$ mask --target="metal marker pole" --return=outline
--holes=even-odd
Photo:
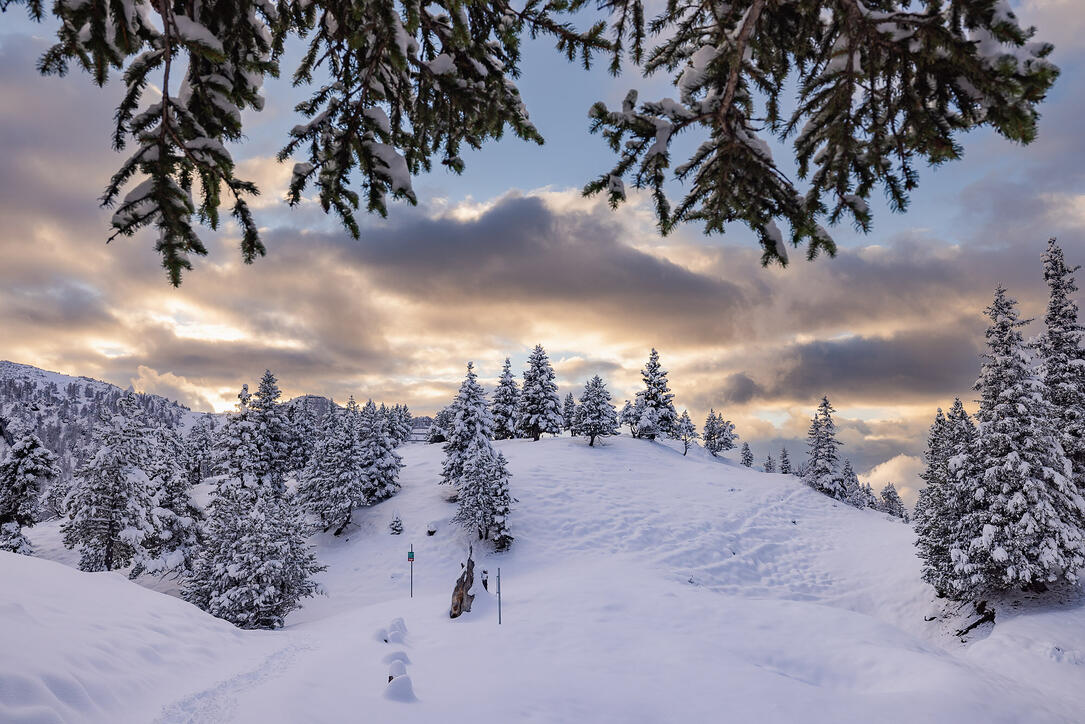
[[[499,626],[502,622],[501,597],[501,580],[500,567],[497,570],[497,588],[498,604]]]
[[[411,544],[410,551],[410,596],[413,600],[413,565],[414,561],[413,548],[413,544]]]

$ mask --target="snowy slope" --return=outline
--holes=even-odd
[[[318,536],[326,596],[310,601],[278,632],[239,632],[177,601],[106,574],[79,574],[39,560],[0,558],[1,579],[0,605],[28,617],[47,604],[57,610],[42,622],[0,617],[0,641],[15,633],[47,654],[30,670],[16,656],[0,656],[0,721],[48,721],[19,715],[65,705],[46,682],[58,670],[118,699],[72,715],[73,708],[56,708],[62,721],[258,722],[280,721],[555,722],[820,721],[1075,722],[1085,710],[1085,611],[1079,598],[1039,608],[1026,602],[965,644],[952,635],[952,622],[924,621],[937,611],[929,589],[920,582],[910,527],[879,514],[839,505],[799,485],[794,477],[758,473],[692,452],[686,458],[666,445],[622,437],[595,448],[570,438],[499,442],[514,475],[514,549],[500,556],[476,555],[478,569],[502,572],[503,624],[497,627],[496,602],[478,586],[474,612],[452,622],[447,616],[450,591],[469,539],[448,522],[455,508],[439,484],[440,445],[407,445],[401,495],[355,514],[357,525],[342,539]],[[87,665],[88,652],[104,649],[126,665],[119,674]],[[144,657],[145,638],[186,648],[174,656]],[[31,538],[46,556],[55,550],[55,528],[38,527]],[[113,608],[100,623],[83,612],[82,597]],[[407,675],[387,685],[389,660],[405,658]],[[416,550],[414,599],[408,598],[407,547]],[[404,522],[405,534],[391,537],[386,526],[396,511]],[[122,702],[139,673],[138,710]],[[199,661],[202,646],[214,652],[213,661]]]

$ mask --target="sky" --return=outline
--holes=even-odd
[[[832,229],[842,248],[837,257],[762,269],[754,236],[742,226],[708,238],[692,225],[661,239],[645,200],[637,197],[616,212],[578,189],[612,164],[609,150],[588,131],[587,109],[597,99],[614,105],[634,86],[650,97],[666,80],[616,77],[565,62],[544,40],[528,44],[519,86],[534,122],[548,141],[542,147],[509,138],[465,155],[467,170],[459,176],[440,170],[414,180],[419,206],[391,203],[388,219],[366,219],[361,240],[353,240],[311,202],[291,211],[282,201],[290,166],[273,159],[294,118],[297,92],[284,80],[268,83],[266,110],[246,117],[247,142],[232,149],[242,177],[254,179],[264,192],[255,206],[269,255],[250,266],[240,262],[236,228],[202,234],[210,249],[177,290],[167,285],[151,240],[145,235],[105,243],[110,215],[96,200],[122,158],[108,146],[117,82],[99,91],[83,73],[42,79],[33,68],[54,28],[25,21],[16,7],[0,17],[0,358],[169,396],[197,410],[231,410],[240,386],[271,368],[288,397],[304,393],[404,402],[417,414],[430,414],[452,399],[469,359],[492,386],[507,355],[518,372],[536,342],[551,354],[562,397],[596,373],[606,379],[618,403],[635,394],[649,349],[658,348],[679,407],[701,421],[711,406],[732,420],[759,462],[785,445],[800,459],[810,416],[823,394],[835,405],[844,454],[875,487],[892,480],[913,501],[926,433],[935,410],[960,396],[971,406],[985,327],[982,311],[1001,282],[1031,318],[1042,314],[1046,294],[1039,258],[1048,238],[1057,235],[1071,263],[1085,262],[1085,132],[1085,17],[1076,0],[1027,0],[1014,4],[1020,18],[1057,46],[1053,58],[1063,72],[1043,107],[1037,142],[1022,148],[983,130],[964,136],[965,160],[924,172],[907,213],[891,214],[884,203],[873,203],[874,230],[863,236],[845,226]]]

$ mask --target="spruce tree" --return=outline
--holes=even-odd
[[[200,543],[201,512],[190,499],[188,473],[181,464],[186,455],[186,443],[175,430],[159,424],[147,431],[150,444],[141,466],[148,476],[152,501],[150,516],[152,531],[144,540],[137,554],[131,574],[133,578],[144,573],[186,575],[191,571]]]
[[[203,414],[195,421],[185,437],[185,446],[184,455],[189,484],[194,485],[201,483],[204,479],[212,475],[214,466],[214,450],[216,434],[215,424],[213,416],[209,414]]]
[[[442,484],[459,484],[469,447],[474,442],[479,449],[485,449],[491,446],[493,423],[483,389],[477,380],[477,376],[473,368],[473,363],[469,362],[467,366],[467,372],[456,399],[452,406],[453,413],[449,423],[448,436],[444,446],[445,458],[442,469]]]
[[[266,370],[250,400],[250,412],[253,425],[256,454],[253,471],[261,485],[268,485],[280,497],[285,491],[284,479],[289,465],[290,431],[280,401],[281,393],[275,377],[270,370]]]
[[[842,500],[848,504],[861,509],[869,507],[871,502],[868,496],[867,489],[859,480],[849,459],[845,459],[844,465],[841,473],[841,477],[843,488],[843,496]]]
[[[285,617],[300,606],[301,599],[311,596],[319,590],[311,577],[326,568],[318,563],[308,542],[298,514],[290,497],[277,495],[270,489],[261,489],[250,508],[246,499],[229,499],[245,491],[235,487],[219,489],[214,501],[206,543],[202,549],[192,576],[185,581],[184,592],[186,599],[215,616],[247,629],[283,627]]]
[[[413,417],[407,405],[397,403],[392,409],[389,421],[389,434],[395,446],[397,447],[405,443],[410,439],[413,428]]]
[[[537,344],[527,362],[528,367],[524,372],[518,428],[524,435],[538,441],[542,434],[560,435],[563,424],[561,400],[554,382],[555,375],[547,355],[542,346]]]
[[[400,485],[398,481],[399,472],[403,466],[402,457],[395,451],[395,445],[388,430],[389,419],[378,417],[373,423],[366,436],[361,442],[360,449],[361,467],[365,482],[364,498],[366,504],[373,504],[389,498],[398,492]]]
[[[294,473],[301,473],[307,466],[317,440],[318,432],[316,415],[304,401],[287,406],[284,417],[288,434],[286,471]]]
[[[454,405],[449,405],[437,412],[433,420],[427,433],[427,442],[433,444],[447,441],[455,412]]]
[[[1085,536],[1082,531],[1085,503],[1071,480],[1072,468],[1061,447],[1043,380],[1034,374],[1021,330],[1027,322],[1019,318],[1015,302],[1000,285],[986,312],[991,321],[986,334],[987,348],[976,390],[980,393],[979,424],[974,449],[973,475],[962,483],[962,513],[950,554],[955,566],[955,592],[963,598],[1013,588],[1039,589],[1059,579],[1075,581],[1077,572],[1085,565]]]
[[[509,475],[505,458],[486,441],[477,439],[471,441],[464,455],[464,465],[457,499],[458,509],[454,520],[471,532],[477,534],[479,540],[492,540],[498,550],[506,550],[513,540],[508,528],[508,519],[512,502],[509,490]]]
[[[832,415],[834,411],[826,395],[822,400],[812,421],[808,436],[808,459],[803,476],[803,482],[822,493],[839,500],[844,499],[845,493],[839,469],[839,458],[838,449],[840,444],[836,439],[836,430]]]
[[[780,454],[780,474],[793,474],[792,464],[791,463],[789,454],[786,447],[782,447]]]
[[[917,554],[923,562],[922,574],[923,580],[932,585],[940,597],[949,591],[949,580],[952,575],[952,563],[949,552],[954,527],[958,521],[952,516],[955,509],[955,486],[950,474],[950,459],[952,455],[949,424],[940,407],[928,433],[925,471],[920,475],[926,486],[919,492],[914,512]]]
[[[766,456],[766,458],[763,467],[763,471],[766,473],[776,473],[776,463],[771,454]]]
[[[597,438],[619,434],[616,409],[611,402],[611,396],[602,378],[596,375],[586,383],[575,414],[574,434],[589,437],[589,446],[593,446]]]
[[[511,370],[511,360],[506,356],[499,381],[493,395],[492,411],[494,439],[499,440],[517,438],[517,422],[519,418],[519,408],[520,394],[515,377]]]
[[[1044,278],[1049,288],[1049,300],[1044,318],[1045,328],[1037,343],[1040,372],[1061,444],[1073,467],[1074,479],[1080,493],[1085,494],[1085,348],[1081,345],[1084,329],[1078,320],[1078,306],[1074,296],[1078,289],[1074,276],[1079,266],[1067,267],[1061,247],[1051,238],[1042,257]]]
[[[744,442],[741,449],[741,464],[746,467],[752,467],[754,458],[751,450],[748,444]]]
[[[637,427],[640,419],[640,414],[635,405],[628,400],[626,400],[619,414],[619,424],[629,426],[630,434],[634,438],[638,437],[638,431]]]
[[[129,566],[147,537],[154,533],[150,512],[152,501],[152,485],[145,471],[138,466],[139,461],[146,459],[147,429],[139,417],[138,405],[133,394],[129,393],[119,400],[116,413],[103,420],[95,432],[100,444],[98,451],[76,471],[76,480],[67,502],[68,520],[61,527],[64,544],[70,549],[78,546],[80,554],[80,569],[86,571],[108,571]]]
[[[654,413],[656,429],[649,432],[642,428],[639,436],[654,439],[656,435],[673,435],[677,421],[677,416],[673,403],[673,396],[668,385],[667,372],[660,364],[658,352],[653,347],[645,367],[641,372],[645,388],[637,394],[639,400]]]
[[[398,535],[402,534],[404,529],[403,524],[398,512],[395,512],[389,524],[389,530],[392,535]]]
[[[687,455],[690,444],[696,442],[700,437],[688,413],[688,410],[684,410],[679,418],[676,426],[674,432],[675,437],[683,443],[683,455]]]
[[[717,456],[719,449],[717,445],[717,441],[719,434],[719,427],[720,419],[714,409],[710,409],[709,413],[705,420],[702,432],[702,440],[704,448],[713,456]]]
[[[319,440],[307,468],[303,473],[297,489],[297,504],[305,511],[319,518],[325,531],[334,529],[334,535],[341,535],[352,520],[353,509],[368,503],[369,482],[361,437],[361,412],[354,398],[350,397],[345,408],[341,411],[331,410],[325,415]]]
[[[30,555],[33,548],[22,532],[22,528],[31,527],[39,520],[39,502],[43,494],[61,476],[57,456],[45,447],[34,433],[27,433],[14,441],[0,462],[0,550]]]
[[[564,399],[563,412],[563,430],[572,432],[575,422],[576,406],[573,393],[569,392]]]
[[[884,512],[892,516],[903,519],[905,523],[908,522],[907,512],[903,502],[892,482],[888,482],[881,491],[881,502],[880,509]]]
[[[245,491],[249,501],[254,503],[256,491],[264,482],[260,476],[263,469],[259,462],[261,454],[258,445],[258,434],[257,425],[250,407],[252,396],[246,383],[239,392],[236,412],[229,413],[219,435],[215,453],[217,473],[222,476],[218,488],[229,487]],[[235,496],[239,501],[243,496]]]

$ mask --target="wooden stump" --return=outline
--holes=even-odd
[[[466,565],[460,564],[463,569],[454,587],[450,610],[450,618],[456,618],[466,612],[470,612],[474,596],[469,593],[473,583],[474,562],[472,556],[474,546],[470,547]]]

